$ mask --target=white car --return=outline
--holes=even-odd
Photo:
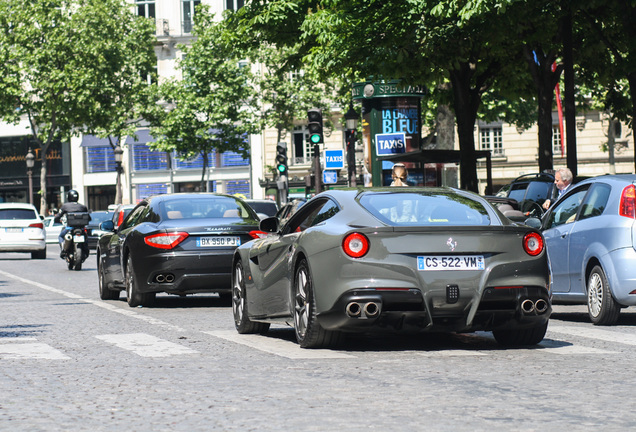
[[[46,252],[45,231],[43,222],[34,206],[30,204],[22,203],[0,203],[0,252],[30,252],[33,259],[46,259]]]
[[[61,222],[55,222],[53,216],[48,216],[43,221],[46,233],[46,243],[57,244],[59,243],[59,235],[64,226]]]

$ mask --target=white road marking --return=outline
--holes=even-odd
[[[140,314],[131,309],[123,309],[102,301],[83,297],[76,294],[59,289],[37,282],[26,279],[1,270],[0,269],[0,274],[19,281],[23,283],[32,285],[45,290],[73,299],[87,303],[133,318],[174,331],[185,332],[185,329],[165,322],[149,316]]]
[[[614,342],[627,345],[636,346],[636,335],[595,328],[591,325],[583,327],[573,326],[557,326],[549,328],[548,332],[553,333],[557,333],[580,337],[589,338],[609,342]]]
[[[99,335],[94,337],[123,349],[128,350],[142,357],[167,357],[175,355],[190,354],[198,354],[198,351],[193,350],[184,346],[164,340],[148,334],[136,333],[138,334],[119,334]]]
[[[70,358],[49,345],[42,343],[35,342],[25,343],[15,343],[13,342],[8,344],[0,344],[0,358],[5,359],[33,359],[56,360],[69,360]],[[15,338],[18,339],[28,339],[26,338]]]
[[[487,353],[475,350],[449,349],[445,349],[443,350],[428,351],[422,352],[417,352],[418,355],[426,357],[451,357],[474,356],[483,356],[488,355]]]
[[[268,353],[291,359],[338,359],[357,358],[354,356],[336,351],[324,349],[305,349],[301,348],[295,343],[288,341],[260,335],[251,335],[249,334],[241,335],[234,331],[204,331],[204,333],[235,343],[247,346]]]

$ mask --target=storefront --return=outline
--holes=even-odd
[[[34,205],[39,209],[40,205],[40,176],[42,164],[42,156],[40,147],[28,136],[6,136],[0,138],[0,202],[29,202],[29,177],[26,162],[27,153],[31,150],[35,158],[31,176],[32,186],[32,197]],[[55,142],[50,145],[46,159],[47,176],[46,181],[46,194],[49,210],[60,207],[61,203],[60,194],[69,189],[71,184],[70,165],[70,148],[68,143]]]

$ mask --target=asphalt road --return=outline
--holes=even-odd
[[[31,260],[27,254],[0,254],[0,430],[19,431],[338,431],[342,430],[449,431],[534,431],[623,430],[636,428],[636,415],[631,407],[636,356],[636,308],[623,310],[618,326],[597,328],[589,323],[584,306],[556,306],[545,340],[539,346],[526,349],[504,349],[487,333],[464,335],[379,336],[350,338],[340,350],[301,350],[293,341],[293,329],[274,326],[266,336],[236,334],[229,305],[209,294],[182,298],[160,294],[155,307],[129,308],[123,297],[117,301],[99,300],[94,254],[79,272],[69,271],[57,255],[56,245],[49,245],[48,260]]]

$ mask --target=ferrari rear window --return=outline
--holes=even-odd
[[[38,215],[33,210],[27,209],[0,209],[0,220],[27,220],[38,219]]]
[[[456,226],[489,225],[490,219],[486,210],[482,204],[467,197],[452,193],[417,193],[401,192],[395,193],[381,192],[364,194],[359,201],[364,208],[384,223],[395,226]]]

